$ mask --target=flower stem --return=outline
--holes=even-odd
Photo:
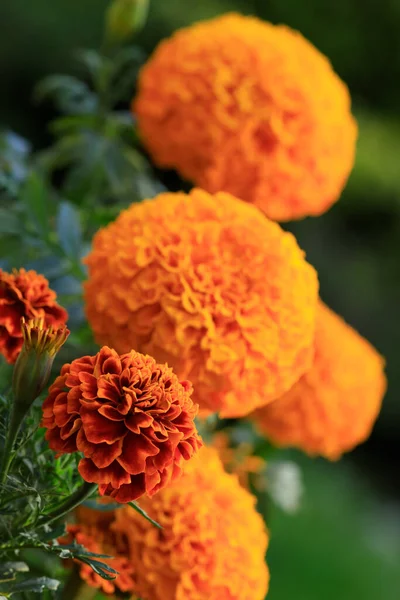
[[[11,406],[11,411],[3,454],[0,470],[0,485],[3,486],[6,481],[7,477],[14,455],[13,449],[23,420],[25,416],[26,412],[16,411],[16,404],[13,402]]]
[[[90,497],[97,488],[97,484],[85,482],[80,488],[65,500],[55,509],[49,513],[43,516],[43,520],[39,521],[39,526],[47,525],[56,520],[64,516],[78,506],[89,497]]]

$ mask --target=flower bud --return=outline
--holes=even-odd
[[[113,0],[106,14],[106,36],[113,42],[123,42],[134,33],[141,30],[146,21],[149,7],[149,0]]]
[[[26,322],[22,316],[21,323],[24,343],[14,367],[12,386],[13,390],[15,403],[22,411],[26,411],[47,385],[55,356],[67,339],[70,332],[65,326],[58,329],[48,328],[44,325],[44,318],[38,318]]]

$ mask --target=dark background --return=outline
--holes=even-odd
[[[275,512],[270,564],[274,569],[270,600],[319,600],[398,599],[400,595],[400,483],[397,449],[400,437],[400,371],[400,325],[398,316],[400,303],[400,117],[400,1],[330,0],[202,0],[198,2],[183,0],[152,0],[148,25],[137,41],[149,53],[157,42],[178,27],[231,10],[237,10],[298,29],[330,58],[335,69],[351,88],[354,111],[360,126],[356,166],[341,200],[324,216],[289,225],[320,275],[322,297],[375,345],[386,358],[389,387],[381,415],[370,440],[339,464],[302,460],[306,487],[304,506],[298,516],[292,517]],[[52,72],[73,73],[77,67],[73,51],[82,47],[98,47],[101,41],[106,0],[88,0],[77,2],[69,0],[0,0],[0,128],[11,129],[30,140],[37,149],[51,142],[46,125],[53,116],[51,106],[34,106],[31,91],[38,80]]]

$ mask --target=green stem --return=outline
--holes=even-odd
[[[51,512],[45,515],[41,521],[39,521],[39,526],[41,527],[50,523],[64,516],[78,506],[89,497],[90,497],[97,488],[97,484],[85,482],[82,486],[55,509]]]
[[[0,470],[0,485],[3,486],[6,481],[9,470],[14,456],[13,449],[23,420],[25,416],[26,412],[22,412],[16,411],[16,406],[14,401],[11,406],[11,411],[3,454]]]

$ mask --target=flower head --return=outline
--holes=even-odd
[[[194,384],[195,398],[203,413],[219,411],[222,416],[239,417],[273,400],[292,386],[311,365],[318,286],[316,272],[306,261],[293,236],[268,219],[256,208],[224,193],[213,196],[197,188],[189,194],[167,193],[140,204],[134,204],[95,236],[91,254],[86,259],[89,269],[89,279],[85,286],[86,312],[98,342],[113,346],[120,353],[136,348],[172,365],[179,377],[190,379]]]
[[[107,525],[108,533],[104,534],[104,513],[97,511],[99,517],[88,517],[88,509],[78,511],[78,525],[85,533],[91,528],[91,535],[114,546],[105,550],[118,558],[128,558],[129,564],[134,566],[134,594],[146,600],[263,600],[268,588],[269,573],[264,558],[268,541],[268,536],[262,518],[255,510],[255,498],[240,486],[236,477],[225,472],[215,450],[203,448],[198,455],[187,466],[181,479],[152,498],[144,497],[140,502],[142,508],[162,525],[162,530],[156,528],[131,508],[127,506],[112,512]],[[119,575],[114,584],[119,586]]]
[[[21,326],[21,318],[28,320],[37,319],[43,319],[45,327],[52,327],[54,331],[64,326],[68,317],[67,311],[56,303],[56,293],[50,289],[46,278],[32,270],[28,271],[24,269],[15,270],[10,274],[0,270],[0,351],[10,363],[15,362],[24,342],[24,330]]]
[[[23,345],[15,364],[13,375],[13,392],[16,403],[28,408],[44,389],[49,379],[55,356],[67,339],[70,332],[65,326],[55,329],[45,326],[43,317],[34,319],[26,322],[23,316],[21,322],[23,337]]]
[[[350,111],[350,99],[347,87],[334,72],[328,60],[299,33],[284,26],[276,26],[253,17],[229,14],[181,30],[160,44],[140,73],[137,97],[133,103],[142,140],[157,165],[177,169],[181,175],[209,192],[226,191],[261,208],[271,219],[284,221],[323,213],[338,199],[353,166],[357,128]]]
[[[255,412],[253,418],[260,428],[275,445],[296,447],[312,455],[320,455],[332,460],[338,459],[343,453],[352,449],[368,437],[379,413],[386,388],[386,380],[383,372],[384,360],[371,345],[337,315],[321,302],[317,314],[317,320],[314,363],[311,369],[294,385],[292,389],[271,405]]]
[[[180,475],[182,462],[191,458],[202,444],[193,422],[197,409],[191,399],[192,388],[188,381],[179,382],[172,370],[165,365],[157,364],[153,358],[132,351],[121,356],[108,347],[104,347],[94,356],[86,356],[64,365],[60,375],[49,389],[49,395],[43,405],[42,426],[47,428],[46,437],[51,448],[61,454],[81,451],[84,457],[79,464],[79,472],[86,481],[99,484],[100,493],[113,497],[119,502],[127,502],[140,497],[145,493],[152,495]]]

